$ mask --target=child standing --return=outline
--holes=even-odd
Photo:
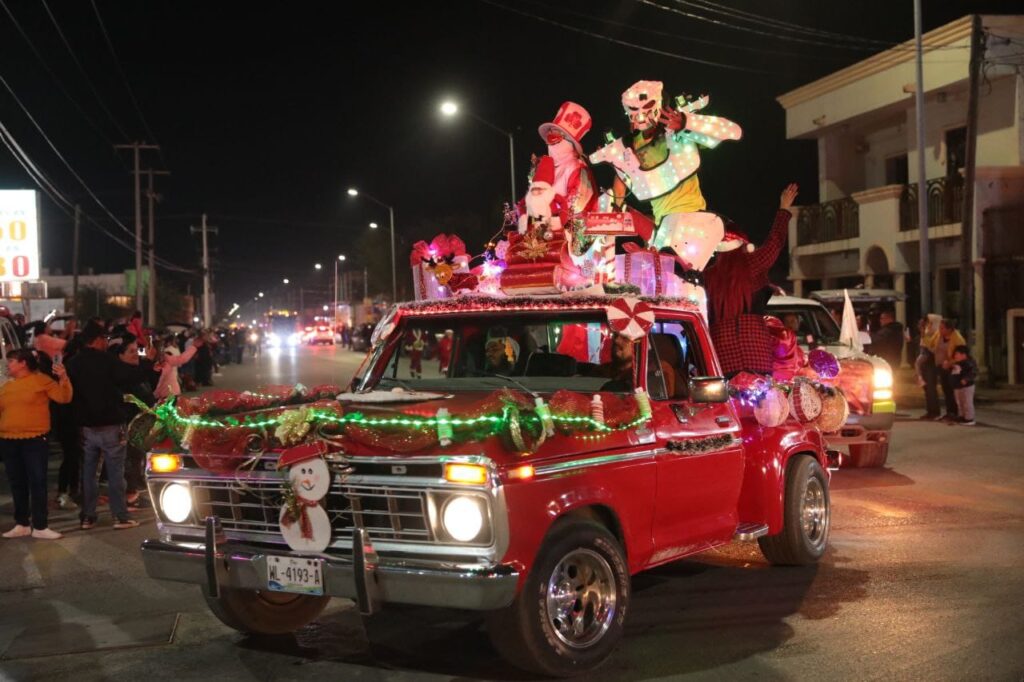
[[[976,423],[975,419],[974,402],[975,382],[977,377],[977,366],[975,362],[969,355],[969,348],[965,345],[957,345],[953,351],[952,382],[954,386],[954,394],[959,413],[959,417],[954,423],[965,426],[974,426]]]

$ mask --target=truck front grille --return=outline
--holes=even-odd
[[[429,520],[426,491],[416,488],[375,486],[343,485],[336,482],[331,487],[323,505],[331,521],[334,541],[351,540],[353,529],[357,524],[365,528],[373,539],[400,542],[429,542],[434,539]],[[283,542],[279,529],[279,516],[283,501],[283,480],[244,479],[219,481],[192,481],[191,487],[199,519],[213,515],[219,517],[225,531],[237,531],[266,536],[267,542]]]

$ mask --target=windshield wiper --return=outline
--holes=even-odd
[[[392,382],[396,384],[405,390],[410,391],[415,391],[416,389],[408,384],[403,380],[393,377],[381,377],[380,382],[387,381]],[[362,392],[367,392],[373,390],[372,388],[368,388]]]
[[[522,383],[513,377],[506,375],[481,370],[476,373],[482,376],[498,378],[509,382],[535,398],[540,397],[539,394],[532,390]]]

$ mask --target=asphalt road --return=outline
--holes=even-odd
[[[975,428],[909,421],[898,422],[888,467],[880,470],[844,470],[834,474],[832,546],[819,566],[802,569],[770,568],[753,544],[734,545],[636,576],[626,636],[615,656],[591,680],[851,679],[1022,680],[1024,669],[1024,403],[1001,403],[980,408]],[[206,609],[197,587],[148,580],[143,571],[137,545],[155,530],[151,522],[131,531],[114,531],[105,517],[92,532],[75,531],[75,515],[61,511],[51,525],[69,531],[62,541],[3,540],[0,544],[0,678],[22,680],[76,679],[377,680],[532,679],[499,660],[472,614],[417,608],[390,608],[370,622],[372,646],[351,603],[337,599],[319,621],[292,638],[248,639],[221,625]],[[323,347],[225,368],[217,386],[232,388],[267,383],[345,381],[358,363],[357,356]],[[6,529],[11,507],[5,484],[0,484],[0,516]]]

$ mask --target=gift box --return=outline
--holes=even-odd
[[[615,256],[615,277],[617,282],[632,284],[640,288],[641,295],[679,297],[684,295],[683,281],[674,274],[675,261],[673,257],[663,254],[657,254],[651,251],[639,251]]]
[[[453,295],[449,288],[438,279],[439,273],[444,280],[444,274],[469,273],[469,255],[460,255],[453,258],[451,264],[443,263],[436,265],[428,263],[420,263],[412,267],[415,300],[437,300],[449,298]],[[450,269],[449,273],[446,268]]]
[[[509,245],[507,250],[506,259],[509,265],[532,265],[540,263],[547,263],[556,264],[560,263],[562,250],[565,245],[565,240],[561,233],[550,240],[544,240],[538,233],[530,231],[525,234],[514,232],[509,235]]]
[[[530,294],[555,294],[561,291],[559,284],[563,275],[561,266],[548,263],[540,263],[535,265],[524,265],[510,266],[500,275],[500,288],[507,296]]]

